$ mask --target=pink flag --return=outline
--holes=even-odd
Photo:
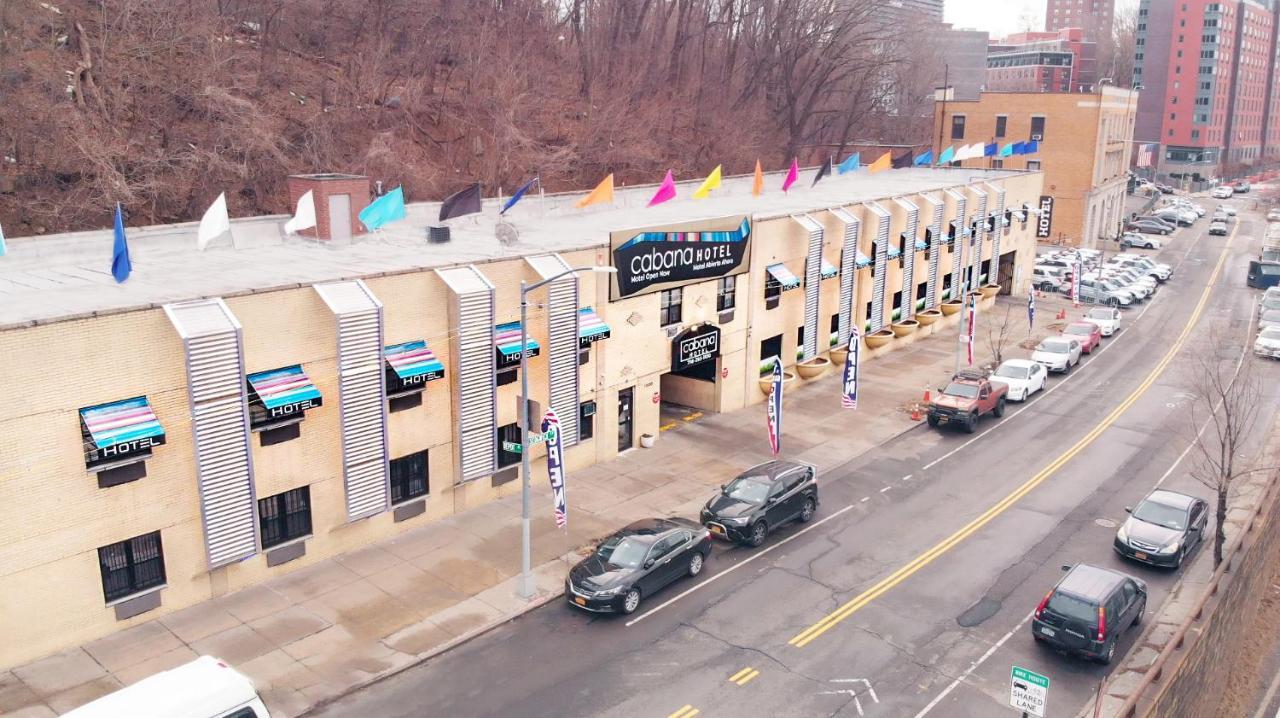
[[[782,186],[783,191],[785,192],[798,180],[798,162],[794,157],[790,167],[790,168]]]
[[[663,203],[676,197],[676,190],[673,178],[672,171],[668,170],[660,186],[650,201],[647,206],[651,207]]]

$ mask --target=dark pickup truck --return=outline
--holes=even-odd
[[[930,402],[927,418],[929,425],[935,427],[944,424],[955,424],[961,427],[968,433],[976,432],[979,418],[988,413],[1000,418],[1004,414],[1008,389],[1007,385],[997,381],[991,381],[985,373],[965,370],[955,374],[950,383]]]

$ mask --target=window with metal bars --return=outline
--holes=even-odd
[[[523,439],[521,430],[517,422],[497,427],[498,450],[497,455],[497,465],[500,469],[520,463],[522,454],[518,451],[510,451],[502,447],[504,443],[520,445]]]
[[[98,550],[105,601],[109,603],[157,586],[164,585],[166,581],[160,533],[157,531],[103,547]]]
[[[262,547],[267,548],[299,538],[310,535],[312,531],[309,492],[309,486],[304,486],[283,493],[268,497],[259,500],[259,521]]]
[[[429,474],[428,451],[424,450],[409,455],[393,459],[389,462],[390,476],[391,504],[395,504],[429,494]]]

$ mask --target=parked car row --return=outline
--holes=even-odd
[[[1275,358],[1280,359],[1280,286],[1271,286],[1264,292],[1259,308],[1259,331],[1254,344],[1253,351],[1258,357]]]
[[[1079,250],[1085,259],[1082,263],[1085,269],[1080,282],[1080,299],[1085,303],[1115,306],[1127,306],[1143,301],[1155,293],[1159,284],[1168,280],[1173,271],[1169,265],[1157,262],[1144,255],[1133,253],[1120,253],[1102,263],[1096,250]],[[1077,265],[1073,252],[1041,255],[1033,269],[1032,286],[1041,291],[1069,294],[1071,290],[1071,281]]]

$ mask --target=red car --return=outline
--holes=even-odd
[[[1099,326],[1091,322],[1081,321],[1068,324],[1063,333],[1076,339],[1080,342],[1083,353],[1088,354],[1101,343],[1102,334]]]

